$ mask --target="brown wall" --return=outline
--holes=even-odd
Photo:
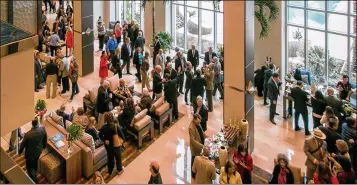
[[[19,127],[31,121],[34,117],[34,58],[34,53],[33,49],[29,49],[13,54],[1,58],[0,66],[1,65],[1,109],[1,136],[9,133]]]
[[[245,52],[244,39],[245,37],[244,32],[245,26],[244,1],[224,1],[224,40],[225,56],[224,75],[225,85],[229,85],[244,90],[245,88],[244,76],[245,64]],[[244,93],[240,93],[236,91],[229,88],[225,87],[224,96],[224,122],[227,122],[231,118],[237,117],[238,120],[243,119],[245,112],[244,98]]]
[[[282,39],[284,35],[282,31],[282,27],[285,26],[282,23],[282,16],[284,16],[282,12],[284,7],[282,5],[282,1],[275,1],[280,9],[280,13],[278,18],[275,22],[270,24],[270,31],[268,37],[263,40],[259,38],[261,27],[260,23],[255,18],[255,54],[254,56],[255,60],[255,64],[254,68],[256,69],[261,67],[264,63],[266,59],[266,56],[271,56],[272,58],[273,63],[279,67],[281,70],[282,62],[284,62],[282,58],[282,48],[283,44]]]
[[[152,12],[153,14],[152,7],[152,2],[147,2],[146,7],[144,11],[144,36],[146,40],[146,45],[152,44],[151,43],[153,35],[153,31],[152,26],[153,26],[152,17]],[[156,1],[155,4],[155,29],[156,33],[160,32],[161,31],[166,31],[166,27],[165,16],[166,16],[165,9],[165,4],[161,1]]]

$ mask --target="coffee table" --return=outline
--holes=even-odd
[[[67,152],[68,146],[68,141],[65,140],[67,139],[62,139],[62,141],[65,145],[58,149],[50,139],[51,138],[60,132],[59,130],[46,121],[44,121],[43,125],[46,129],[47,136],[48,140],[47,141],[47,145],[51,147],[51,149],[57,153],[65,162],[65,179],[67,184],[74,184],[79,181],[82,177],[82,163],[81,148],[76,145],[74,142],[71,147],[72,151],[70,154]]]

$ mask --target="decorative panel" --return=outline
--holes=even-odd
[[[37,1],[31,0],[27,0],[29,1],[13,1],[13,7],[14,13],[13,17],[15,26],[20,28],[35,35],[36,34],[37,26]]]
[[[7,22],[7,18],[8,19],[7,17],[8,13],[8,5],[7,7],[8,2],[6,1],[0,1],[0,11],[1,21]]]

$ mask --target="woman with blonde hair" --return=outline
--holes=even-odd
[[[225,166],[221,167],[220,173],[220,177],[219,182],[221,184],[242,184],[242,180],[240,175],[236,170],[236,169],[235,165],[233,161],[229,160],[227,162]]]
[[[73,42],[74,44],[73,37],[73,32],[71,28],[69,27],[68,26],[66,30],[67,30],[65,37],[67,47],[69,51],[68,50],[68,55],[71,56],[72,56],[73,46],[74,45]]]
[[[93,184],[106,184],[103,177],[99,171],[96,171],[93,176]]]

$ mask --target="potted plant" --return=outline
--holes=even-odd
[[[160,45],[164,52],[169,51],[171,47],[171,44],[173,40],[172,35],[167,32],[159,32],[157,35],[159,39]]]
[[[68,134],[66,135],[66,139],[68,142],[68,150],[67,150],[69,154],[72,152],[71,146],[73,142],[74,142],[82,137],[84,133],[84,130],[82,126],[78,125],[73,123],[73,124],[70,125],[67,129]]]
[[[224,45],[220,46],[218,46],[218,50],[219,52],[221,57],[224,57]]]
[[[39,99],[36,103],[35,108],[36,120],[37,118],[40,123],[43,121],[43,116],[47,111],[47,105],[45,101],[46,100]]]

